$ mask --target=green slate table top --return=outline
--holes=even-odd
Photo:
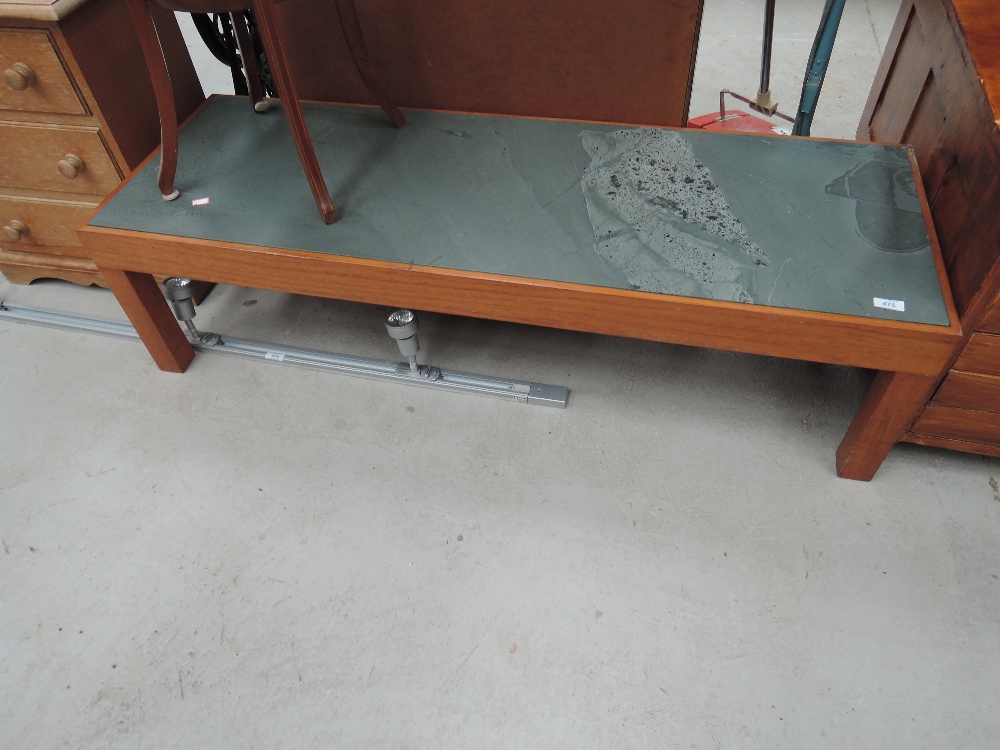
[[[279,107],[256,115],[245,98],[215,97],[181,130],[176,202],[163,203],[156,186],[157,158],[135,174],[89,223],[95,226],[445,268],[946,326],[948,316],[906,152],[902,147],[688,130],[632,128],[584,123],[408,111],[409,127],[396,131],[378,109],[305,104],[306,119],[328,187],[342,219],[329,226],[321,222]]]

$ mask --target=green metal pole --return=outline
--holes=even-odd
[[[807,66],[801,97],[793,129],[793,135],[809,136],[814,114],[828,66],[844,8],[846,0],[827,0]]]

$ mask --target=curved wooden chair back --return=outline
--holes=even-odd
[[[321,172],[305,122],[301,106],[278,33],[271,0],[127,0],[137,31],[156,96],[161,128],[161,158],[158,175],[158,186],[165,201],[174,200],[181,194],[174,186],[178,155],[178,123],[169,73],[159,42],[148,3],[153,2],[168,10],[199,13],[229,13],[246,73],[254,111],[263,112],[266,108],[249,31],[244,14],[248,9],[253,11],[278,95],[281,100],[306,177],[323,220],[327,225],[337,220],[337,214]],[[368,59],[354,0],[335,0],[341,27],[358,71],[377,102],[397,128],[406,127],[405,116],[392,102],[378,80],[375,70]]]

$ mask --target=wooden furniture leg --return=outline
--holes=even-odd
[[[236,38],[244,70],[247,80],[249,92],[254,109],[258,112],[264,112],[267,108],[266,104],[259,106],[264,99],[264,95],[261,83],[256,57],[247,24],[245,14],[241,12],[231,12],[230,19]]]
[[[101,267],[100,272],[111,289],[157,365],[161,370],[180,373],[184,372],[194,357],[194,351],[175,319],[155,280],[152,275]]]
[[[879,371],[862,405],[838,448],[836,456],[837,472],[840,477],[864,481],[870,481],[891,449],[920,413],[938,382],[938,377],[897,372]]]
[[[393,103],[379,81],[374,67],[369,61],[354,0],[336,0],[336,6],[343,33],[354,62],[359,73],[379,105],[398,129],[406,126],[405,116]]]
[[[161,129],[161,158],[158,175],[158,185],[165,201],[174,200],[181,194],[173,186],[176,171],[178,155],[178,118],[169,74],[152,18],[147,0],[126,0],[135,24],[143,54],[151,77],[158,109]]]
[[[308,132],[294,83],[288,71],[287,62],[278,33],[271,0],[252,0],[252,6],[272,75],[300,157],[301,162],[318,208],[325,223],[329,224],[336,221],[337,215],[322,175]]]

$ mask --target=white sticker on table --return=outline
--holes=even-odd
[[[267,352],[264,356],[265,360],[277,361],[279,362],[284,360],[285,356],[283,353],[273,352]]]
[[[905,301],[901,300],[894,300],[875,297],[873,301],[875,307],[900,312],[905,312]]]

